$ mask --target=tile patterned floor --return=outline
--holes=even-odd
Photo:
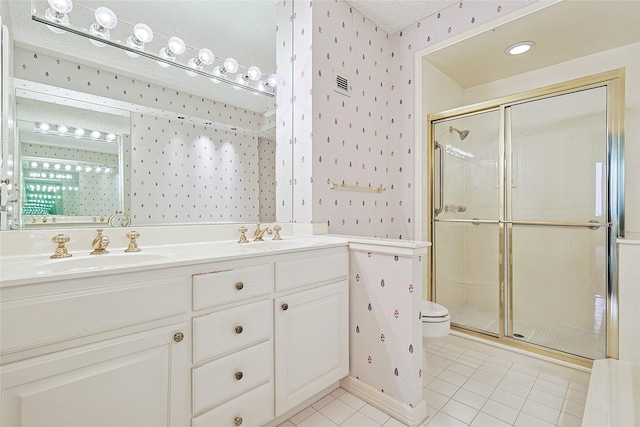
[[[582,420],[588,384],[580,384],[527,367],[450,344],[428,344],[424,349],[429,368],[423,382],[423,393],[428,406],[429,417],[422,426],[436,427],[580,427]],[[401,423],[342,389],[337,389],[283,423],[278,427],[403,427]]]

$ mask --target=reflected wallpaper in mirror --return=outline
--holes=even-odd
[[[122,150],[122,190],[125,211],[129,212],[133,225],[148,225],[221,222],[254,222],[275,220],[275,144],[270,131],[269,119],[262,114],[85,65],[21,48],[15,48],[17,89],[22,84],[48,92],[64,87],[68,97],[81,96],[105,98],[113,106],[127,111],[130,138],[125,138]],[[113,204],[107,202],[93,214],[107,217],[116,211]],[[18,107],[18,119],[36,121],[35,117],[23,118]],[[22,155],[34,157],[25,147]],[[23,207],[27,206],[26,192],[22,197]],[[112,122],[123,119],[112,115]],[[51,209],[47,215],[56,215]],[[77,148],[83,150],[81,143]]]

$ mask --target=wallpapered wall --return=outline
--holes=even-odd
[[[254,222],[260,220],[260,206],[266,207],[261,218],[272,219],[275,215],[275,204],[260,200],[260,176],[268,180],[263,183],[265,199],[274,186],[274,176],[268,170],[275,162],[275,153],[268,140],[260,141],[256,133],[264,124],[263,116],[258,113],[129,78],[98,69],[22,49],[16,49],[16,77],[27,80],[89,93],[169,111],[179,110],[187,119],[183,119],[144,113],[131,113],[131,145],[125,152],[125,169],[131,170],[131,179],[127,179],[125,198],[131,197],[131,216],[135,224],[145,224],[223,221],[241,221]],[[189,114],[209,118],[214,122],[236,124],[238,131],[202,124],[195,120],[189,120]]]
[[[327,222],[331,233],[402,238],[414,238],[414,183],[415,105],[414,56],[415,52],[516,10],[537,0],[460,2],[393,35],[387,34],[344,1],[297,1],[294,5],[294,94],[291,101],[294,105],[294,207],[296,222]],[[334,69],[348,77],[353,90],[349,98],[330,89]],[[329,190],[329,181],[350,184],[382,186],[388,190],[380,193],[351,190]]]
[[[423,256],[398,256],[350,250],[350,375],[405,404],[414,407],[422,400],[422,325],[420,312],[422,301],[421,291]]]

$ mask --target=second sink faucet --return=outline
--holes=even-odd
[[[97,229],[98,234],[92,243],[93,251],[90,253],[94,255],[97,254],[105,254],[109,252],[106,249],[110,242],[108,237],[102,235],[103,229]]]
[[[266,231],[270,236],[272,234],[272,230],[268,228],[264,229],[261,229],[260,226],[262,224],[258,224],[256,229],[254,233],[254,241],[263,241],[263,236]]]

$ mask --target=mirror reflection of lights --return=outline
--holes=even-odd
[[[120,134],[108,131],[102,131],[97,129],[92,131],[87,135],[87,132],[84,128],[68,126],[63,124],[54,124],[46,122],[38,122],[34,122],[34,132],[50,135],[64,136],[72,134],[77,138],[85,138],[97,141],[112,142],[119,142],[122,138]]]

